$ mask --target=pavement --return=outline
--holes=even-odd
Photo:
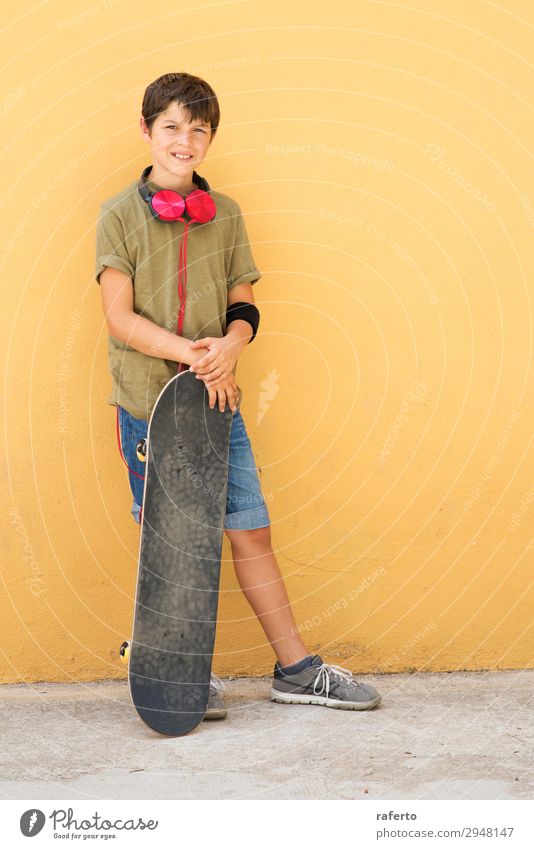
[[[399,674],[361,677],[380,691],[384,699],[379,707],[365,712],[333,710],[321,706],[281,705],[270,701],[271,678],[225,680],[227,719],[205,721],[190,735],[180,738],[161,737],[144,726],[131,706],[127,681],[103,681],[78,684],[35,683],[0,686],[0,799],[463,799],[532,799],[534,795],[534,698],[534,670]]]

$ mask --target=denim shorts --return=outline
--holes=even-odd
[[[262,492],[257,469],[250,442],[239,408],[233,415],[230,437],[227,500],[224,528],[229,529],[244,530],[265,527],[271,524],[266,504]],[[133,500],[131,512],[136,522],[140,524],[144,490],[145,463],[138,459],[136,450],[138,441],[147,437],[148,421],[136,419],[122,407],[118,406],[122,453],[131,470],[128,474]],[[138,478],[132,471],[142,476]]]

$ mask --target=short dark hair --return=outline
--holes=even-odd
[[[212,87],[204,80],[196,76],[184,72],[164,74],[149,84],[145,91],[142,104],[142,114],[149,132],[158,115],[165,111],[169,104],[174,101],[183,105],[189,113],[191,121],[200,120],[210,124],[213,139],[219,125],[220,117],[220,109],[217,97]]]

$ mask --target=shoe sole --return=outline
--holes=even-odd
[[[347,702],[320,696],[286,693],[273,689],[271,690],[271,699],[276,702],[287,704],[310,704],[326,706],[332,708],[350,710],[367,710],[376,706],[382,701],[382,697],[379,696],[367,702]]]
[[[220,719],[226,717],[227,713],[227,709],[212,709],[205,713],[204,720],[216,719]]]

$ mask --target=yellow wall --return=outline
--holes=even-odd
[[[262,279],[254,291],[262,316],[261,333],[237,368],[246,419],[272,518],[273,543],[305,641],[326,659],[360,672],[531,667],[532,651],[532,293],[534,216],[532,72],[533,10],[526,0],[497,4],[414,0],[408,5],[375,2],[188,3],[55,0],[53,4],[11,3],[2,48],[4,71],[2,217],[4,386],[1,682],[125,677],[116,654],[131,625],[138,539],[126,472],[117,451],[100,293],[93,276],[95,224],[100,203],[138,175],[149,160],[137,127],[144,86],[161,73],[183,69],[207,78],[221,97],[222,125],[202,170],[213,186],[235,197],[242,206]],[[226,540],[215,669],[220,675],[270,673],[274,656],[237,585]]]

